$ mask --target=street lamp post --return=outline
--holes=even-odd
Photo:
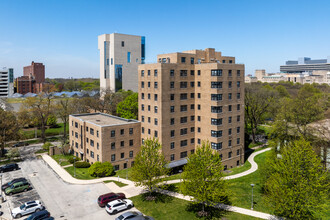
[[[252,190],[252,197],[251,206],[251,210],[253,210],[253,188],[255,185],[256,184],[251,184]]]
[[[76,177],[76,172],[75,165],[75,161],[76,157],[73,157],[74,161],[74,177]]]

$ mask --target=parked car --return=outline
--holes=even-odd
[[[154,218],[149,216],[145,216],[140,215],[136,216],[128,219],[131,220],[154,220]]]
[[[109,194],[105,194],[98,197],[98,203],[100,207],[105,207],[107,203],[108,203],[114,200],[121,199],[126,199],[125,194],[121,193],[107,193]]]
[[[18,147],[23,146],[27,146],[30,144],[26,142],[19,142],[15,144],[11,147]]]
[[[133,211],[128,211],[130,212],[126,212],[116,218],[115,220],[122,220],[131,219],[137,216],[142,216],[142,213]]]
[[[24,215],[25,215],[40,211],[44,209],[44,207],[39,200],[34,200],[36,201],[30,201],[25,203],[19,207],[13,209],[11,215],[12,213],[13,218],[20,218]]]
[[[1,173],[9,171],[18,170],[19,168],[18,164],[14,163],[12,164],[7,164],[3,166],[0,167],[0,171]]]
[[[1,187],[3,191],[7,188],[9,187],[14,183],[23,181],[27,181],[26,178],[22,177],[23,178],[18,178],[14,179],[9,182],[2,185]]]
[[[23,219],[26,220],[41,220],[45,219],[50,218],[50,214],[47,210],[43,210],[38,212],[37,212],[28,217],[29,218]]]
[[[106,206],[105,210],[110,214],[115,214],[120,211],[127,209],[129,209],[133,207],[133,202],[131,200],[127,199],[122,199],[124,200],[119,199],[117,200],[116,200],[109,202]]]
[[[17,182],[12,185],[11,186],[11,187],[6,188],[5,193],[7,195],[11,195],[15,193],[20,193],[18,192],[26,191],[30,188],[30,184],[29,183],[25,181],[20,181],[22,182]]]

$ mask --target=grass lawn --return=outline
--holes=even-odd
[[[22,160],[23,159],[18,159],[12,160],[6,159],[8,160],[2,161],[1,160],[0,165],[3,165],[13,163],[21,162]]]
[[[58,123],[58,127],[56,128],[49,128],[45,130],[45,132],[46,136],[63,135],[63,127],[64,127],[63,123]],[[35,138],[35,130],[34,128],[30,129],[32,128],[28,129],[24,129],[22,130],[23,134],[26,139],[30,139]],[[40,137],[41,135],[41,131],[39,128],[37,131],[37,137]],[[66,128],[67,134],[69,131],[69,125],[68,124]]]
[[[116,171],[116,174],[113,176],[117,177],[119,176],[121,178],[126,179],[126,175],[130,181],[130,178],[131,168],[128,168],[126,169]]]
[[[192,220],[203,219],[219,219],[223,218],[225,219],[246,220],[259,219],[256,218],[240,214],[212,208],[209,211],[210,215],[209,218],[201,217],[203,218],[197,217],[197,212],[200,211],[200,207],[196,205],[192,205],[192,203],[188,201],[179,199],[165,195],[160,194],[156,194],[157,196],[154,201],[146,201],[145,199],[146,194],[140,195],[130,198],[133,202],[135,207],[145,214],[154,218],[158,220],[166,220],[170,219],[172,220],[181,219],[179,220],[186,219]]]
[[[87,180],[90,179],[94,179],[97,177],[93,177],[89,175],[88,170],[90,168],[77,168],[75,169],[76,171],[76,177],[74,178]],[[68,173],[74,177],[74,167],[72,166],[64,168]]]
[[[73,157],[73,155],[69,155],[57,154],[59,155],[55,155],[51,156],[56,162],[62,166],[65,166],[71,164],[68,160]]]
[[[113,180],[107,180],[102,182],[107,183],[108,183],[112,182],[116,184],[117,186],[122,187],[127,186],[127,184]]]

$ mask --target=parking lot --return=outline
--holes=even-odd
[[[5,207],[9,205],[11,209],[16,207],[27,201],[36,200],[40,200],[55,219],[84,219],[88,220],[93,219],[114,219],[124,212],[111,216],[103,209],[99,207],[97,203],[97,199],[99,195],[112,191],[102,183],[87,185],[77,185],[69,184],[63,181],[54,172],[42,159],[37,159],[33,156],[31,148],[32,146],[28,146],[21,149],[21,153],[25,153],[23,162],[18,163],[21,169],[14,171],[3,173],[3,183],[7,182],[14,178],[21,177],[25,177],[32,185],[32,189],[26,192],[19,193],[12,196],[6,196],[8,205],[2,204],[2,211],[7,213],[7,217],[9,212]],[[136,210],[134,207],[130,210]]]

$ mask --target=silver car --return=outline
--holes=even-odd
[[[37,201],[30,201],[25,203],[19,207],[13,209],[11,215],[12,213],[13,218],[19,218],[25,215],[40,211],[44,209],[44,207],[39,200],[35,200]]]
[[[133,211],[128,211],[130,212],[126,212],[121,215],[114,220],[122,220],[131,219],[129,220],[133,219],[133,217],[139,216],[143,216],[142,213]]]

